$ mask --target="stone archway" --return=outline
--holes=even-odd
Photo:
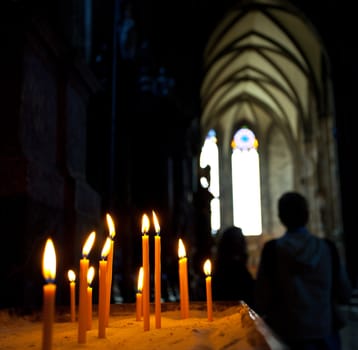
[[[298,190],[306,195],[311,204],[311,215],[310,228],[319,235],[333,237],[337,232],[341,232],[340,203],[338,189],[336,147],[332,132],[334,115],[329,63],[323,44],[315,29],[304,15],[289,2],[252,0],[239,3],[230,10],[215,29],[208,42],[204,54],[204,65],[205,73],[201,88],[202,113],[201,118],[201,129],[204,136],[211,129],[219,130],[222,136],[218,145],[222,152],[229,147],[223,142],[229,139],[236,125],[245,120],[253,126],[260,142],[263,234],[255,238],[250,238],[253,261],[257,260],[262,240],[266,240],[283,233],[283,228],[277,220],[276,203],[281,193],[287,190]],[[232,210],[231,198],[225,176],[221,176],[222,188],[227,189],[221,196],[223,216],[222,229],[230,225],[228,211]],[[331,218],[323,223],[322,210],[322,203],[324,203],[324,216]],[[222,171],[227,173],[228,165],[222,163]],[[223,163],[230,157],[223,155]]]

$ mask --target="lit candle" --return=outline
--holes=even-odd
[[[88,282],[87,290],[88,310],[88,318],[87,329],[90,330],[92,329],[92,289],[91,285],[94,277],[95,271],[94,267],[92,266],[90,267],[89,267],[87,275],[87,284]]]
[[[75,322],[76,320],[76,316],[75,309],[76,305],[75,288],[76,273],[72,270],[68,270],[68,276],[70,288],[70,308],[71,322]]]
[[[87,289],[87,276],[89,265],[89,261],[87,258],[94,243],[95,238],[96,234],[93,230],[88,237],[83,247],[82,252],[82,258],[80,261],[79,292],[79,302],[78,325],[78,343],[86,343],[86,335],[88,319],[88,312]]]
[[[213,321],[212,299],[212,295],[211,276],[211,263],[210,259],[207,259],[204,264],[203,267],[204,272],[206,276],[206,289],[207,309],[207,315],[208,321]]]
[[[46,242],[43,257],[43,276],[47,282],[47,284],[43,286],[43,325],[42,350],[48,350],[52,348],[52,330],[54,321],[55,305],[55,298],[56,286],[54,282],[56,275],[56,256],[54,246],[52,241],[49,237]]]
[[[180,306],[181,318],[185,318],[184,313],[184,309],[183,302],[184,304],[183,294],[184,296],[183,287],[183,266],[182,268],[183,263],[179,256],[179,292]],[[180,239],[179,241],[179,246],[178,250],[179,252],[180,247]],[[178,252],[178,255],[182,254],[183,253]]]
[[[148,216],[145,213],[142,218],[142,257],[143,263],[142,261],[143,271],[143,289],[142,293],[143,303],[143,311],[144,331],[148,331],[150,328],[150,278],[149,255],[149,244],[148,233],[150,225]]]
[[[107,284],[106,305],[106,318],[105,323],[108,328],[109,321],[110,309],[111,300],[112,280],[113,263],[114,249],[114,237],[116,233],[115,230],[115,226],[112,218],[110,214],[106,214],[107,226],[108,224],[109,232],[109,237],[111,238],[110,245],[110,249],[107,260],[107,269],[108,273],[107,280]]]
[[[188,281],[188,277],[187,260],[185,247],[183,243],[182,239],[179,239],[178,251],[179,263],[179,276],[180,282],[179,280],[180,286],[180,298],[181,314],[182,318],[186,318],[189,317],[189,300]]]
[[[154,211],[152,213],[156,233],[155,238],[155,295],[155,328],[161,328],[161,245],[160,228],[159,224],[158,219]]]
[[[102,249],[101,255],[101,259],[99,263],[99,284],[98,307],[98,338],[105,338],[106,334],[106,323],[105,325],[106,317],[106,308],[107,284],[108,270],[107,272],[108,265],[107,259],[109,252],[110,248],[111,238],[107,236],[107,238]]]
[[[142,316],[142,297],[143,279],[143,267],[141,266],[139,270],[138,277],[137,287],[136,300],[136,321],[140,321]]]

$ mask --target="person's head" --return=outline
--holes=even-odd
[[[218,246],[218,257],[222,260],[241,260],[245,262],[247,261],[247,248],[246,241],[241,228],[233,226],[230,226],[224,230],[220,238]]]
[[[281,221],[283,225],[289,229],[293,229],[304,226],[308,223],[309,215],[308,204],[306,198],[298,192],[292,192],[285,192],[278,200],[278,214]]]

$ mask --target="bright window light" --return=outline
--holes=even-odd
[[[214,197],[211,202],[211,226],[212,234],[216,234],[221,226],[220,210],[219,189],[219,154],[218,150],[216,134],[214,130],[210,130],[208,133],[201,151],[200,160],[200,167],[203,168],[210,166],[210,181],[208,189]]]
[[[242,229],[245,235],[260,235],[262,232],[260,182],[259,159],[259,155],[256,149],[258,143],[251,130],[244,128],[239,130],[235,135],[232,144],[233,148],[232,159],[232,179],[233,199],[234,225]],[[241,135],[237,135],[241,130],[246,130]],[[250,143],[252,146],[248,147]]]

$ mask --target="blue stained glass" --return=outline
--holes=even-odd
[[[216,133],[214,129],[210,129],[208,132],[207,137],[207,139],[211,138],[216,137]]]
[[[248,150],[254,147],[255,147],[255,136],[253,132],[250,129],[246,128],[241,128],[235,133],[234,138],[234,142],[235,148],[237,148],[241,150]]]

